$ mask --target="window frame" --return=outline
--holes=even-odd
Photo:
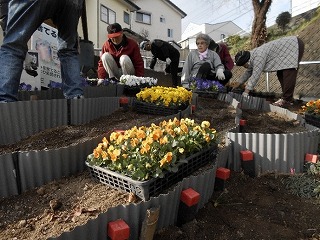
[[[102,4],[100,4],[100,21],[101,21],[107,24],[111,24],[116,22],[116,12],[111,9],[107,7]]]
[[[141,23],[151,25],[152,21],[152,14],[147,12],[139,11],[137,11],[136,14],[135,21]],[[149,18],[149,22],[145,21],[144,20],[144,16],[148,16]],[[141,13],[142,17],[142,20],[139,20],[138,17],[138,13],[140,15]]]

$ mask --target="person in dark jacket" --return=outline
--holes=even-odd
[[[121,25],[117,23],[112,24],[107,27],[108,34],[108,40],[103,44],[102,51],[100,59],[98,63],[98,79],[105,79],[107,78],[118,81],[122,75],[134,75],[140,77],[144,77],[144,65],[142,57],[140,51],[138,43],[134,40],[126,36],[123,32]]]
[[[152,41],[146,40],[141,42],[139,47],[143,50],[149,51],[153,54],[153,58],[152,59],[149,68],[153,69],[157,61],[157,59],[167,62],[169,58],[170,63],[169,63],[167,69],[166,67],[166,72],[170,72],[171,73],[172,81],[172,85],[175,87],[181,85],[179,82],[178,75],[178,69],[180,56],[180,52],[173,46],[169,43],[165,41],[159,39],[155,39]]]

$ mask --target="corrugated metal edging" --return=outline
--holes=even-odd
[[[5,145],[14,143],[24,138],[39,132],[40,131],[49,128],[51,128],[67,124],[67,103],[65,99],[56,99],[52,100],[24,101],[11,102],[4,104],[0,104],[0,145]]]
[[[94,119],[96,119],[102,116],[106,116],[111,114],[113,112],[119,108],[119,97],[102,97],[98,98],[78,99],[71,99],[70,102],[70,107],[71,117],[70,124],[74,125],[78,125],[87,123]]]
[[[67,177],[85,170],[85,161],[88,156],[98,144],[102,140],[103,136],[99,136],[79,144],[62,148],[50,150],[37,151],[23,152],[19,152],[18,156],[19,172],[22,192],[28,189],[40,186],[56,179],[60,179],[63,177]]]
[[[109,97],[116,97],[117,95],[117,85],[115,84],[110,84],[106,86],[89,86],[84,88],[84,97],[86,98],[90,98]]]
[[[228,160],[232,159],[228,164],[230,169],[237,171],[241,171],[241,166],[240,151],[245,150],[249,150],[253,152],[255,165],[256,175],[261,173],[272,172],[290,173],[290,169],[293,168],[298,173],[303,171],[304,158],[306,153],[316,153],[317,151],[319,140],[319,131],[311,131],[307,132],[286,134],[270,134],[248,133],[227,133],[232,143],[231,156]]]
[[[50,88],[50,89],[38,91],[19,91],[18,94],[18,99],[21,101],[29,101],[32,94],[37,96],[37,100],[41,100],[60,99],[64,99],[63,93],[61,89],[55,88]]]
[[[83,240],[96,240],[107,239],[107,223],[119,219],[123,219],[130,227],[130,239],[133,240],[139,239],[140,230],[146,214],[147,209],[160,207],[160,212],[157,227],[158,230],[176,223],[180,199],[181,191],[191,187],[200,194],[200,201],[198,205],[198,209],[202,208],[210,199],[214,191],[215,178],[217,165],[216,163],[212,163],[212,167],[198,176],[191,176],[184,179],[174,187],[172,191],[170,191],[166,194],[162,194],[157,197],[152,197],[149,201],[141,202],[137,204],[123,205],[108,209],[106,213],[101,214],[95,219],[90,221],[84,225],[76,227],[73,231],[63,233],[58,237],[49,239],[68,240],[72,239]]]
[[[244,97],[240,94],[231,92],[229,92],[230,96],[231,96],[235,99],[240,103],[239,106],[240,107],[243,109],[248,109],[263,110],[266,104],[266,99],[252,96]]]
[[[13,154],[16,154],[14,153],[9,153],[11,154],[6,154],[0,155],[0,197],[8,197],[12,195],[18,195],[18,188],[16,178],[16,169],[14,163]]]
[[[226,168],[227,166],[229,156],[231,145],[230,141],[228,138],[226,141],[226,145],[221,149],[220,150],[219,154],[217,156],[217,167],[222,167]]]

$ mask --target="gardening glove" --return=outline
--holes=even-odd
[[[98,79],[97,86],[98,86],[102,84],[103,84],[104,80],[105,79]]]
[[[249,97],[249,93],[245,92],[243,92],[242,95],[243,98],[248,98]]]
[[[219,70],[218,68],[216,74],[219,80],[224,80],[225,78],[225,76],[223,72],[223,69],[219,68]]]

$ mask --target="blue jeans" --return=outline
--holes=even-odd
[[[63,87],[63,91],[65,98],[72,98],[83,94],[82,80],[80,74],[80,67],[78,55],[78,39],[77,28],[82,9],[83,0],[11,0],[9,4],[9,11],[8,16],[7,31],[0,50],[0,102],[7,102],[16,101],[21,75],[23,68],[23,62],[28,50],[27,43],[32,35],[45,20],[51,18],[53,22],[57,27],[58,31],[58,54],[61,64],[61,72]]]

